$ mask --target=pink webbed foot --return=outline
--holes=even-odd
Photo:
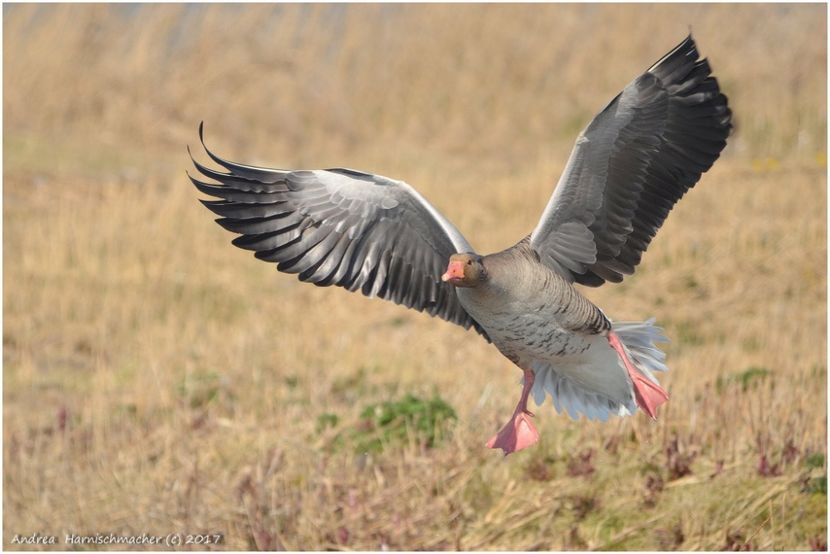
[[[661,387],[643,375],[640,371],[635,368],[618,337],[614,332],[608,332],[608,340],[611,346],[616,350],[623,362],[633,383],[635,398],[637,405],[647,413],[651,418],[656,420],[656,408],[666,402],[669,398],[668,393]]]
[[[539,433],[531,419],[532,414],[525,412],[517,412],[505,426],[494,436],[487,443],[487,448],[499,448],[504,451],[505,456],[528,447],[536,443],[539,439]]]
[[[510,421],[493,437],[485,445],[490,448],[501,448],[506,455],[526,448],[536,443],[539,439],[539,433],[531,419],[533,415],[527,408],[527,401],[535,379],[534,373],[529,370],[524,370],[524,384],[519,402]]]

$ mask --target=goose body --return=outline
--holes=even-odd
[[[505,251],[481,259],[488,272],[488,279],[480,286],[457,289],[463,309],[479,322],[496,348],[521,369],[534,371],[538,378],[532,394],[540,406],[550,394],[557,408],[568,412],[575,418],[581,413],[591,419],[607,419],[609,414],[629,414],[636,409],[629,379],[605,337],[612,325],[603,312],[560,275],[539,263],[526,241]],[[560,381],[566,382],[564,389]]]
[[[277,263],[277,269],[319,286],[336,286],[389,300],[476,331],[523,371],[522,394],[512,418],[487,445],[510,453],[533,444],[539,437],[526,404],[531,394],[539,405],[549,396],[558,411],[599,420],[633,414],[639,407],[654,419],[657,407],[668,399],[653,373],[666,370],[664,355],[654,344],[666,340],[652,322],[614,323],[573,285],[598,286],[633,273],[647,247],[672,208],[719,156],[731,128],[731,113],[706,60],[700,58],[691,35],[631,83],[596,116],[579,137],[554,192],[535,229],[511,248],[489,255],[479,256],[462,234],[412,187],[401,181],[345,168],[291,171],[264,168],[230,162],[205,149],[210,158],[228,171],[215,171],[193,160],[198,172],[218,183],[190,179],[201,192],[220,199],[202,202],[220,217],[216,222],[239,235],[232,243],[255,252],[256,258]]]

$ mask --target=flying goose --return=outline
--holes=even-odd
[[[555,190],[535,229],[511,248],[489,255],[478,255],[461,233],[410,185],[394,179],[344,168],[320,170],[277,170],[226,161],[206,148],[201,123],[198,134],[208,156],[228,172],[212,170],[191,158],[197,170],[214,184],[190,178],[199,191],[220,200],[202,201],[224,228],[239,235],[232,244],[253,251],[258,259],[277,263],[277,269],[319,286],[334,285],[389,300],[476,331],[523,371],[522,392],[510,421],[486,444],[507,454],[526,448],[539,440],[527,403],[530,394],[540,406],[549,394],[557,411],[604,421],[611,415],[630,416],[639,408],[655,419],[657,407],[669,399],[653,373],[666,370],[665,355],[654,343],[667,341],[653,320],[633,323],[613,322],[573,285],[594,287],[630,276],[672,207],[712,165],[724,147],[731,128],[731,112],[706,59],[700,59],[694,40],[689,36],[615,96],[578,137]]]

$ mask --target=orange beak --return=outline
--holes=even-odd
[[[455,260],[454,261],[450,261],[447,270],[441,277],[443,282],[458,280],[463,280],[465,276],[464,271],[464,262]]]

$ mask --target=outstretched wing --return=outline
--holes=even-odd
[[[607,281],[616,282],[633,273],[647,247],[674,205],[712,165],[724,147],[731,128],[731,112],[706,59],[698,60],[699,53],[690,35],[622,91],[588,126],[579,136],[554,193],[531,237],[531,245],[544,263],[571,281],[596,287]]]
[[[189,177],[199,191],[222,200],[202,201],[205,206],[221,217],[215,221],[228,230],[240,234],[232,243],[238,247],[254,251],[257,258],[276,263],[279,271],[298,274],[300,280],[320,286],[334,285],[386,299],[469,328],[473,326],[486,338],[486,334],[461,306],[453,286],[440,280],[452,253],[474,251],[459,231],[416,191],[404,182],[347,169],[285,171],[232,163],[212,154],[204,144],[201,124],[199,138],[212,160],[227,169],[228,173],[212,170],[192,160],[198,172],[219,184],[211,184]]]

